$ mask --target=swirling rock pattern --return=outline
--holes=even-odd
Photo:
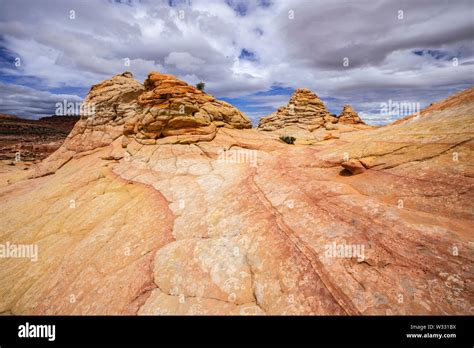
[[[295,91],[291,97],[287,106],[282,106],[275,112],[266,117],[262,118],[259,123],[258,128],[265,131],[270,131],[294,125],[305,128],[311,131],[320,127],[327,123],[336,123],[337,119],[330,114],[323,103],[316,94],[305,88],[300,88]]]
[[[13,167],[0,168],[0,243],[32,244],[38,247],[38,261],[25,258],[0,258],[0,311],[4,314],[131,314],[154,315],[179,314],[222,314],[241,315],[264,314],[364,315],[381,314],[473,314],[474,287],[473,183],[474,89],[469,89],[457,104],[435,110],[392,126],[346,132],[315,145],[285,144],[273,133],[216,124],[219,120],[202,116],[209,125],[195,126],[200,132],[214,122],[213,138],[182,144],[177,137],[190,135],[187,131],[156,138],[152,146],[136,135],[144,129],[155,135],[173,127],[150,128],[144,119],[134,120],[134,132],[103,138],[94,144],[109,144],[80,152],[80,143],[71,148],[70,159],[49,175],[26,179],[28,174]],[[133,108],[173,110],[173,87],[165,94],[169,77],[151,75]],[[177,90],[191,99],[198,111],[189,107],[187,118],[215,102],[181,84]],[[86,127],[84,134],[95,127],[120,127],[137,115],[124,116],[121,120]],[[365,169],[355,175],[343,169],[343,162]],[[169,137],[175,140],[158,143]]]

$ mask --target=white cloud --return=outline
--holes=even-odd
[[[69,103],[81,103],[82,99],[76,95],[62,94],[53,94],[49,92],[41,91],[22,86],[4,83],[0,82],[0,113],[16,115],[23,118],[36,119],[40,117],[55,115],[56,109],[56,103],[64,103],[65,100],[67,105],[72,105]]]
[[[169,65],[174,65],[178,69],[184,72],[193,72],[200,68],[201,66],[205,64],[204,60],[197,58],[193,56],[187,52],[172,52],[167,56],[165,57],[164,62]]]
[[[20,77],[31,76],[40,80],[38,88],[86,87],[126,70],[132,71],[137,79],[143,80],[151,69],[173,74],[192,83],[204,81],[208,92],[219,97],[240,97],[267,90],[276,85],[294,88],[308,87],[322,97],[331,97],[355,104],[361,108],[370,95],[372,100],[394,98],[391,93],[400,93],[400,89],[426,91],[428,87],[447,93],[461,86],[473,84],[474,66],[466,63],[474,60],[472,16],[472,1],[424,0],[400,3],[387,0],[349,2],[345,1],[270,1],[218,0],[171,1],[176,6],[169,6],[168,1],[132,1],[130,5],[105,0],[94,2],[94,6],[87,2],[45,0],[40,2],[17,0],[3,0],[0,16],[1,45],[23,60],[20,69],[11,63],[0,65],[0,74]],[[459,64],[455,67],[449,59],[436,59],[428,55],[414,55],[413,50],[441,50],[458,58]],[[243,49],[250,53],[254,59],[238,59]],[[345,56],[350,60],[348,68],[342,65]],[[74,9],[76,18],[70,20],[69,11]],[[398,19],[399,10],[403,10],[404,19]],[[294,14],[294,20],[288,16],[290,9]],[[124,65],[127,57],[131,66]],[[366,98],[358,95],[363,90]],[[447,96],[438,93],[435,98]]]

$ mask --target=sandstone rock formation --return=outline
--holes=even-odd
[[[76,152],[91,150],[108,145],[123,134],[123,128],[126,120],[141,112],[141,108],[138,102],[138,97],[144,90],[143,85],[134,79],[130,72],[125,72],[93,86],[86,97],[83,104],[87,107],[81,116],[81,120],[75,126],[64,145],[65,150]]]
[[[338,123],[349,124],[365,124],[358,115],[353,109],[350,105],[346,104],[345,106],[344,104],[343,110],[339,116],[337,121]]]
[[[419,117],[424,115],[442,111],[446,109],[462,108],[466,108],[471,102],[474,102],[474,87],[471,87],[467,89],[454,94],[443,100],[432,103],[427,107],[422,110],[419,114],[415,113],[393,122],[394,125],[402,123],[410,119]]]
[[[219,100],[172,76],[155,72],[151,72],[143,85],[134,79],[129,71],[93,86],[83,102],[85,111],[59,151],[40,165],[32,176],[44,176],[54,172],[78,154],[107,146],[120,137],[122,147],[171,143],[190,143],[199,141],[212,140],[215,136],[218,128],[223,127],[240,129],[252,127],[251,123],[245,115],[228,103]],[[113,151],[106,157],[120,159],[125,152],[119,149],[120,145],[116,142]]]
[[[272,131],[278,136],[292,136],[296,138],[296,142],[300,144],[314,144],[325,140],[339,138],[341,132],[349,132],[364,129],[371,129],[376,127],[366,125],[349,105],[345,105],[343,111],[338,118],[328,112],[324,104],[314,93],[309,90],[304,88],[300,88],[292,95],[287,106],[280,107],[277,111],[261,119],[257,129],[265,132]]]
[[[258,126],[259,130],[270,131],[294,125],[305,128],[311,131],[320,127],[326,123],[336,123],[337,119],[330,114],[326,108],[323,102],[319,99],[317,95],[312,92],[309,89],[301,88],[296,90],[291,97],[287,106],[280,107],[277,111],[261,119]]]
[[[171,142],[189,143],[203,140],[211,140],[215,137],[217,127],[224,127],[240,129],[253,127],[248,118],[237,109],[225,102],[217,100],[213,97],[184,82],[177,79],[173,76],[153,72],[149,74],[145,84],[145,91],[139,96],[138,101],[143,109],[127,122],[124,133],[128,138],[132,137],[142,144],[155,144],[158,138],[171,137],[158,143]]]
[[[165,142],[179,142],[186,143],[202,140],[210,140],[215,136],[217,127],[240,128],[251,128],[251,123],[246,116],[228,103],[220,101],[171,75],[161,74],[157,72],[151,72],[143,85],[133,79],[131,72],[126,72],[93,86],[84,101],[85,105],[91,107],[92,111],[90,115],[84,115],[67,140],[64,148],[78,152],[90,150],[108,145],[120,136],[125,135],[124,139],[128,143],[131,138],[142,144],[155,144],[158,138],[170,137]]]
[[[327,140],[317,145],[285,144],[270,132],[239,128],[240,121],[227,122],[229,126],[219,126],[220,119],[207,118],[201,109],[216,102],[179,84],[180,98],[188,97],[200,108],[195,113],[207,123],[194,123],[199,134],[191,132],[194,140],[214,124],[214,138],[183,144],[177,137],[188,137],[187,121],[182,123],[184,131],[168,126],[169,114],[164,113],[164,126],[150,129],[145,117],[155,117],[149,108],[174,110],[174,92],[151,94],[155,88],[164,92],[168,77],[152,77],[142,90],[123,75],[104,87],[104,93],[116,88],[114,96],[125,104],[125,110],[140,109],[144,119],[135,119],[125,135],[115,130],[137,116],[126,112],[119,122],[113,115],[101,124],[82,126],[85,132],[75,132],[74,144],[66,144],[52,156],[63,156],[68,145],[74,154],[50,175],[27,179],[27,174],[11,166],[0,167],[0,242],[38,246],[38,260],[34,262],[27,258],[0,257],[0,314],[140,314],[145,315],[192,314],[314,314],[319,315],[474,314],[474,268],[473,204],[474,102],[467,97],[455,105],[431,112],[395,125],[340,133],[340,137]],[[144,128],[154,137],[161,129],[174,130],[150,146],[138,135]],[[364,171],[355,175],[342,175],[346,162],[364,165]],[[125,97],[118,84],[131,94],[139,93],[136,104]],[[96,144],[110,144],[81,152],[73,151],[90,148],[89,137]],[[112,136],[98,136],[110,129]]]

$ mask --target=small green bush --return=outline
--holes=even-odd
[[[280,136],[280,139],[286,143],[289,144],[294,144],[294,142],[296,139],[295,137],[291,136],[283,135],[285,136]]]
[[[205,85],[205,83],[204,82],[200,82],[196,84],[196,88],[201,91],[204,91]]]

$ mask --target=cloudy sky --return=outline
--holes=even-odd
[[[214,0],[124,0],[120,1],[104,0],[67,1],[63,0],[0,0],[0,112],[31,118],[54,114],[56,102],[64,100],[77,102],[86,95],[91,85],[127,70],[132,71],[136,79],[142,81],[151,70],[173,74],[191,84],[204,80],[207,92],[238,107],[257,124],[259,118],[286,104],[292,92],[299,87],[308,87],[321,98],[332,113],[339,114],[344,104],[350,103],[369,124],[385,124],[405,115],[381,115],[381,103],[411,102],[426,106],[455,92],[474,85],[474,0],[326,0]]]

